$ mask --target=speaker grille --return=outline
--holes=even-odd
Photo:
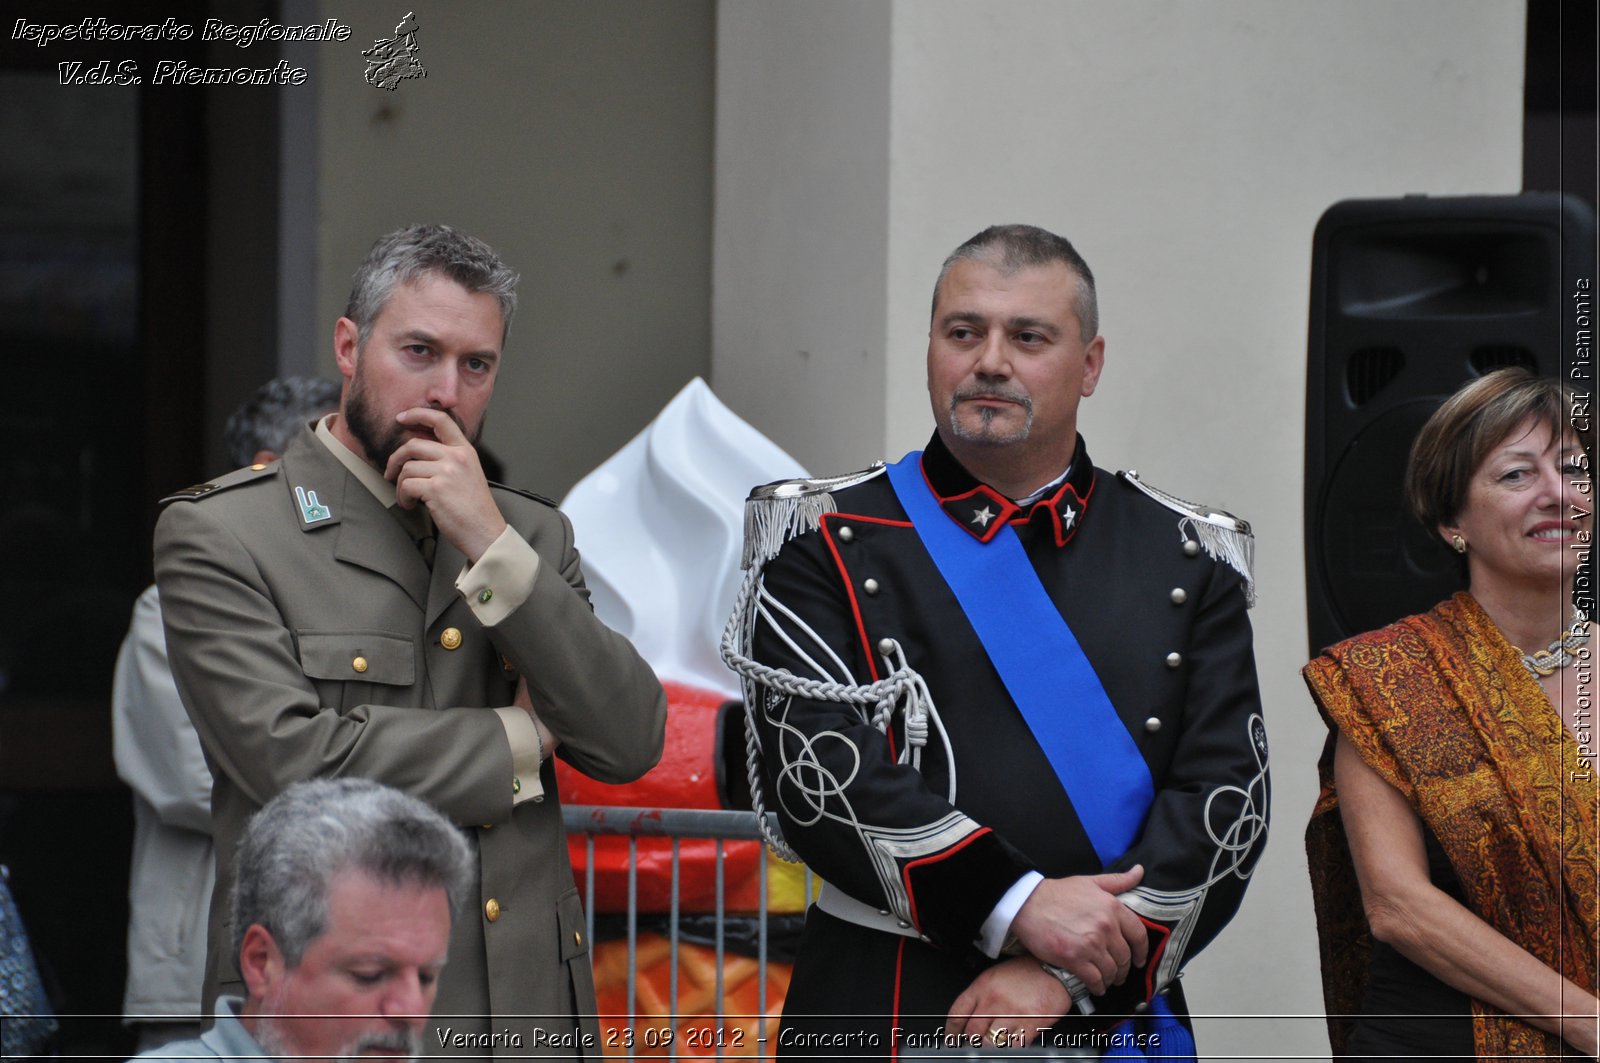
[[[1347,363],[1346,386],[1349,399],[1355,406],[1361,406],[1372,399],[1395,379],[1403,370],[1405,363],[1404,355],[1399,348],[1390,346],[1375,346],[1360,349],[1354,352]]]
[[[1406,456],[1417,432],[1442,399],[1470,381],[1502,367],[1523,366],[1545,377],[1571,377],[1575,365],[1575,297],[1596,274],[1595,209],[1575,196],[1536,192],[1513,196],[1425,197],[1343,201],[1330,207],[1318,221],[1313,244],[1307,373],[1304,531],[1309,648],[1314,653],[1341,639],[1427,607],[1458,587],[1457,555],[1406,515],[1402,485]],[[1598,566],[1579,575],[1591,592],[1600,575]]]
[[[1477,374],[1482,375],[1507,367],[1519,367],[1538,372],[1538,362],[1534,355],[1524,347],[1505,344],[1480,346],[1472,351],[1469,358],[1470,363]]]

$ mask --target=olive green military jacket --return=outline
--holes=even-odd
[[[425,799],[467,830],[480,860],[480,895],[473,909],[456,913],[450,953],[427,1036],[429,1052],[547,1054],[555,1046],[598,1036],[589,945],[569,862],[552,764],[540,769],[546,798],[515,804],[511,743],[495,707],[511,706],[518,675],[525,677],[539,717],[561,741],[559,754],[596,779],[617,783],[637,778],[657,762],[663,743],[666,698],[654,674],[626,639],[599,623],[590,607],[570,524],[550,503],[498,486],[491,488],[503,515],[541,558],[531,591],[522,604],[490,625],[482,624],[453,584],[466,559],[441,536],[431,572],[402,525],[308,430],[273,465],[238,472],[174,497],[157,524],[156,568],[173,674],[215,777],[211,808],[219,872],[209,925],[206,1004],[220,992],[240,993],[228,907],[234,849],[248,817],[291,782],[316,776],[353,775],[379,780]]]

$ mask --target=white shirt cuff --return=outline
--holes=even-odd
[[[1016,881],[1000,899],[982,925],[976,945],[984,954],[992,958],[998,958],[1015,916],[1045,877],[1039,872],[1029,871]]]

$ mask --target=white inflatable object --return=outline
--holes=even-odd
[[[661,679],[687,683],[738,698],[738,680],[720,661],[717,647],[739,585],[744,501],[752,487],[772,481],[809,475],[800,464],[721,403],[701,378],[687,384],[640,434],[574,486],[560,507],[572,521],[595,611],[604,623],[629,638]]]

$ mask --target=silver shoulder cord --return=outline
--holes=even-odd
[[[907,662],[901,645],[894,639],[882,638],[876,647],[890,671],[884,678],[869,684],[856,683],[842,660],[803,619],[764,589],[762,570],[790,538],[820,528],[821,515],[837,511],[831,492],[882,473],[881,464],[866,472],[826,479],[786,481],[755,489],[746,503],[746,525],[742,580],[719,646],[722,659],[740,678],[744,698],[746,759],[752,802],[763,838],[776,855],[792,862],[800,859],[766,820],[757,704],[795,697],[853,705],[866,723],[886,734],[897,710],[903,714],[906,741],[897,760],[920,771],[922,751],[932,730],[937,732],[950,769],[946,800],[955,803],[956,777],[953,749],[923,678]],[[809,679],[764,664],[750,656],[757,620],[764,620],[793,653],[821,676],[837,675],[842,678]],[[809,651],[792,637],[786,627],[808,640]]]

